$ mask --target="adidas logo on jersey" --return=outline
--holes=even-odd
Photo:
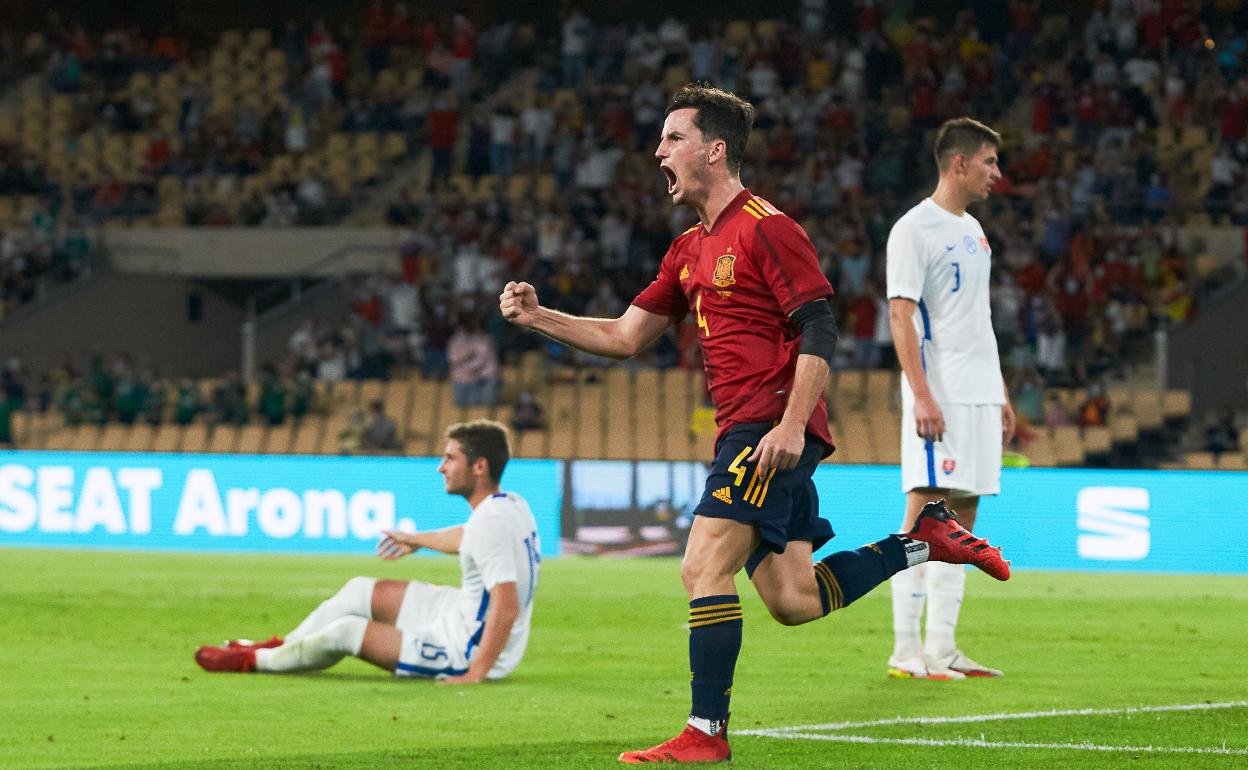
[[[730,488],[726,486],[712,492],[712,496],[725,503],[731,505],[733,501],[731,497]]]

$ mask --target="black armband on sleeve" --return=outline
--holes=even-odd
[[[793,323],[799,329],[802,336],[798,353],[813,355],[825,360],[831,369],[839,335],[837,325],[829,304],[825,297],[807,303],[796,309],[790,316]]]

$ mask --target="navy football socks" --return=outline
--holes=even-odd
[[[727,720],[735,666],[742,643],[743,616],[738,595],[717,595],[695,599],[690,602],[689,641],[692,699],[691,717],[718,723]]]
[[[896,534],[854,550],[834,553],[813,564],[824,616],[848,605],[908,566],[908,546],[916,541]]]

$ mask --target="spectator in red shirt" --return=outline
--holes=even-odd
[[[458,114],[455,95],[448,91],[435,98],[428,120],[428,139],[432,155],[432,177],[435,182],[448,180],[451,174],[451,168],[458,130]]]
[[[853,317],[852,328],[854,340],[854,366],[858,368],[875,368],[879,357],[875,334],[877,318],[877,307],[875,295],[879,292],[873,281],[866,281],[866,291],[855,298],[852,302],[850,308]]]

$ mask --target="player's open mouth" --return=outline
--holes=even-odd
[[[677,182],[676,173],[666,166],[660,166],[661,169],[667,178],[668,188],[667,192],[670,195],[674,193]]]

